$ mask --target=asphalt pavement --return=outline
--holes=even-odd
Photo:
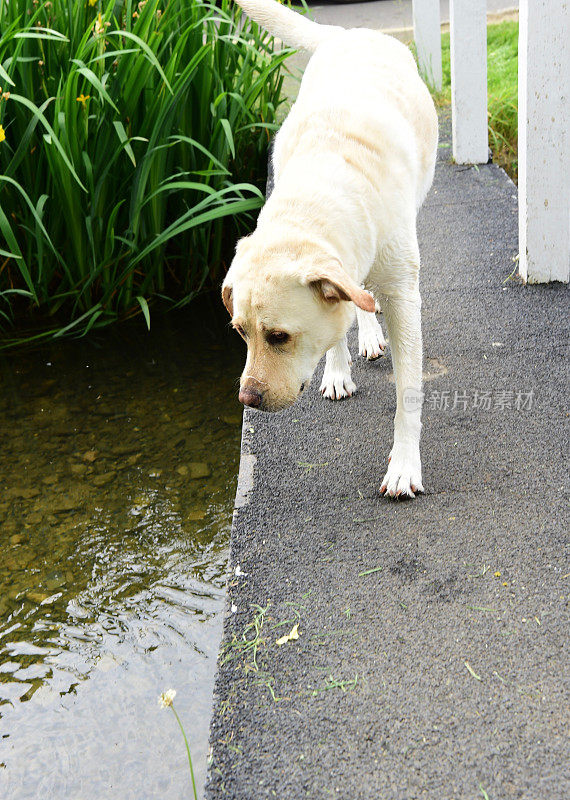
[[[232,533],[226,614],[211,727],[212,756],[205,796],[213,800],[296,800],[334,797],[346,800],[477,800],[562,800],[570,795],[570,764],[568,740],[568,420],[568,289],[563,285],[522,286],[513,274],[517,249],[517,189],[498,166],[461,167],[450,163],[449,121],[444,119],[435,182],[419,216],[425,376],[422,454],[426,494],[413,501],[395,502],[378,495],[391,444],[395,397],[390,357],[369,364],[357,356],[355,330],[350,335],[358,394],[343,402],[324,401],[318,393],[322,364],[301,401],[283,413],[268,415],[248,409],[244,415],[241,471]]]

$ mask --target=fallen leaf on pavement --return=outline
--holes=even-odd
[[[299,638],[298,627],[298,623],[294,625],[294,626],[289,634],[286,634],[277,640],[276,641],[276,645],[281,645],[293,640],[297,640]]]

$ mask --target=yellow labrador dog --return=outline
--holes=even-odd
[[[421,424],[422,348],[418,276],[420,260],[416,234],[416,214],[433,180],[437,143],[437,117],[429,92],[419,76],[411,51],[397,40],[375,31],[318,25],[272,0],[235,0],[250,17],[287,44],[313,53],[303,78],[298,98],[276,137],[273,158],[275,188],[258,217],[256,231],[238,243],[234,259],[222,286],[222,297],[238,333],[245,339],[248,349],[246,365],[240,381],[240,401],[263,411],[280,411],[294,402],[308,383],[320,359],[327,353],[321,391],[326,398],[339,399],[354,393],[346,335],[356,312],[360,328],[360,349],[366,356],[377,356],[385,343],[375,316],[375,298],[360,286],[364,285],[380,302],[386,321],[395,372],[397,396],[393,447],[380,491],[395,498],[423,491],[419,445]]]

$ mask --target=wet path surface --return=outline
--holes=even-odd
[[[41,351],[3,357],[0,365],[0,794],[5,800],[83,798],[174,798],[189,796],[190,782],[183,742],[172,713],[158,708],[158,693],[170,687],[177,689],[176,705],[190,741],[199,785],[203,784],[213,676],[221,628],[228,540],[239,455],[241,413],[235,390],[243,354],[237,339],[207,303],[149,334],[139,324],[84,342],[59,343]]]

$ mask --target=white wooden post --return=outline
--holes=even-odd
[[[568,133],[568,108],[570,89],[570,40],[568,4],[559,0],[520,0],[518,73],[519,77],[518,144],[519,164],[519,271],[522,278],[530,283],[557,281],[569,282],[570,273],[570,137]]]
[[[439,92],[442,87],[441,31],[440,14],[440,0],[413,0],[413,18],[414,38],[416,46],[419,68],[420,73],[428,85]]]
[[[450,0],[450,35],[453,157],[458,164],[483,163],[488,162],[487,89],[486,4],[486,0]]]

